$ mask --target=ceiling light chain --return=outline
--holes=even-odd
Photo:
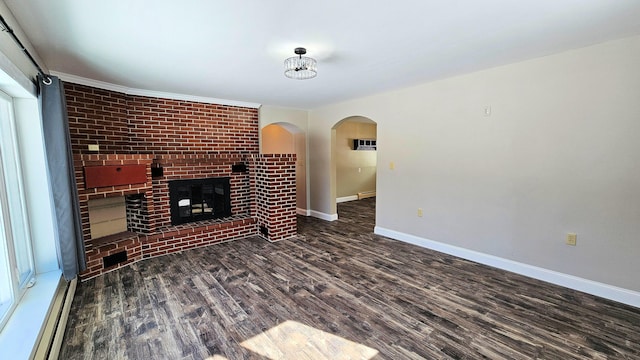
[[[294,53],[299,57],[292,57],[288,58],[284,61],[284,65],[285,69],[284,73],[286,77],[294,79],[301,80],[313,78],[317,75],[317,62],[315,59],[308,57],[302,55],[306,54],[306,48],[299,47],[294,50]]]

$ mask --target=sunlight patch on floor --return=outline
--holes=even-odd
[[[241,343],[243,347],[271,359],[354,359],[367,360],[379,354],[377,350],[366,346],[300,323],[288,320],[256,336]]]

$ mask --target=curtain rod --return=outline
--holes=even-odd
[[[51,84],[51,77],[43,71],[43,70],[26,48],[15,34],[13,30],[9,25],[0,13],[0,24],[3,28],[2,31],[9,33],[20,48],[36,68],[38,72],[38,74],[42,76],[44,83],[48,85]]]

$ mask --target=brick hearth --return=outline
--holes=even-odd
[[[257,109],[128,95],[71,83],[65,83],[70,132],[88,268],[80,277],[84,280],[144,258],[152,257],[255,235],[259,235],[271,242],[296,236],[295,203],[295,154],[259,155],[258,144],[259,123]],[[203,221],[171,226],[168,184],[170,180],[204,178],[210,177],[230,177],[232,217]],[[127,219],[127,232],[95,239],[91,239],[88,200],[113,196],[125,196]],[[143,165],[146,170],[146,181],[113,186],[87,187],[85,183],[85,167],[104,166],[124,167],[128,165]],[[104,257],[120,256],[119,263],[105,267]],[[245,164],[247,171],[232,171],[232,165]],[[99,145],[99,151],[88,151],[88,145]],[[154,172],[152,177],[152,169],[162,169],[162,174]]]

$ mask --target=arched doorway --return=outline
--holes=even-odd
[[[261,152],[264,154],[296,154],[296,205],[298,214],[309,216],[308,212],[306,164],[306,133],[293,124],[282,122],[270,124],[262,128],[261,135],[262,140],[261,145]]]
[[[372,197],[376,195],[377,158],[377,123],[368,118],[361,116],[352,116],[338,121],[332,128],[332,186],[336,203],[351,201]]]

